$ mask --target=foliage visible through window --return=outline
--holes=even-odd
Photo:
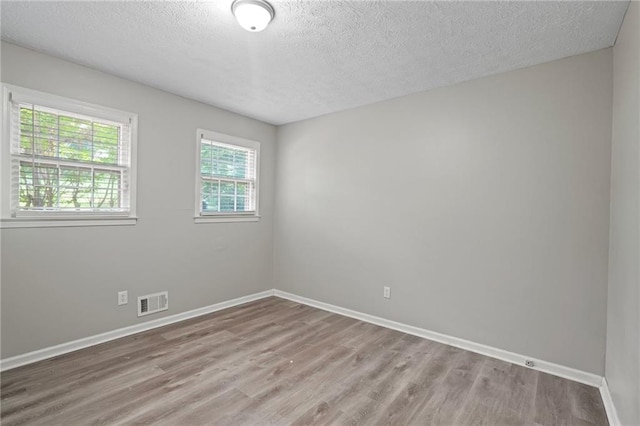
[[[19,103],[14,105],[19,114],[19,146],[12,145],[12,159],[19,164],[17,211],[102,212],[123,212],[129,209],[127,178],[129,171],[129,144],[128,125],[29,104]]]
[[[244,147],[219,143],[202,138],[200,146],[201,207],[201,214],[230,213],[256,213],[256,150]]]
[[[136,143],[137,115],[130,113],[2,83],[5,116],[3,122],[9,136],[2,139],[2,202],[0,206],[0,227],[8,227],[126,225],[135,223]]]

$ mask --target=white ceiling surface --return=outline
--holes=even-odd
[[[276,18],[262,33],[248,33],[236,23],[230,11],[231,0],[217,0],[213,2],[5,2],[1,6],[1,35],[5,40],[167,91],[278,125],[556,59],[612,46],[629,1],[471,2],[387,1],[272,1]]]

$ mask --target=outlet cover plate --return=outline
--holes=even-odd
[[[118,305],[124,305],[128,303],[128,291],[122,291],[118,292]]]

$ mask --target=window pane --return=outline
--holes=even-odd
[[[200,164],[200,168],[201,174],[207,176],[211,176],[213,172],[212,169],[212,148],[210,144],[206,143],[201,143]]]
[[[202,184],[202,189],[201,191],[202,199],[204,199],[209,196],[210,196],[211,192],[211,182],[207,181],[203,181]]]
[[[240,196],[246,195],[248,192],[248,185],[247,183],[239,182],[236,185],[236,187],[237,195]]]
[[[33,191],[34,191],[33,184],[33,168],[30,163],[20,163],[20,177],[19,179],[20,185],[19,206],[25,208],[29,208],[33,207],[34,196]]]
[[[74,168],[61,168],[60,173],[59,198],[60,208],[65,209],[86,209],[91,208],[92,178],[92,173],[90,169]]]
[[[58,171],[57,167],[45,165],[35,165],[32,169],[32,179],[33,183],[32,188],[32,207],[37,208],[52,208],[57,207],[57,197]]]
[[[120,207],[120,173],[111,171],[94,171],[94,195],[93,208],[111,209]]]
[[[62,114],[58,114],[21,106],[20,111],[20,141],[22,154],[32,154],[35,147],[35,155],[91,163],[118,165],[123,161],[119,156],[119,151],[121,147],[121,129],[119,125],[107,124],[93,121],[89,119],[83,119]]]
[[[202,211],[218,211],[218,182],[203,181],[202,188]]]
[[[234,153],[232,171],[232,175],[237,178],[248,178],[247,174],[248,152],[237,150]]]
[[[225,176],[225,170],[224,166],[225,162],[225,158],[228,152],[228,149],[222,147],[216,146],[212,146],[212,174],[219,176]]]
[[[221,191],[220,189],[221,194],[228,195],[234,195],[235,193],[235,183],[231,182],[221,182]]]
[[[209,199],[209,206],[208,211],[218,212],[219,210],[219,198],[218,196],[215,192]]]
[[[238,196],[236,201],[237,207],[236,211],[247,211],[249,210],[249,206],[247,197]]]
[[[118,150],[120,142],[120,128],[117,126],[93,122],[93,161],[97,163],[119,165]]]
[[[249,153],[245,150],[236,149],[218,146],[212,146],[213,164],[213,174],[223,177],[242,178],[247,178],[247,171],[248,157]]]
[[[235,197],[231,196],[222,195],[220,198],[220,211],[223,212],[230,212],[234,211],[234,198]]]
[[[86,162],[92,161],[92,127],[90,121],[60,115],[59,118],[59,158],[76,160]]]
[[[34,139],[36,155],[55,157],[58,155],[58,124],[57,115],[37,110],[34,113],[34,120],[33,125],[35,140]]]
[[[30,155],[33,153],[33,145],[34,141],[33,134],[33,110],[26,108],[20,108],[20,153]]]

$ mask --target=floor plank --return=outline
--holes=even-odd
[[[513,425],[608,425],[598,389],[459,349],[274,297],[270,297],[1,373],[0,419],[3,425],[120,425],[143,424],[178,425],[290,425]]]

